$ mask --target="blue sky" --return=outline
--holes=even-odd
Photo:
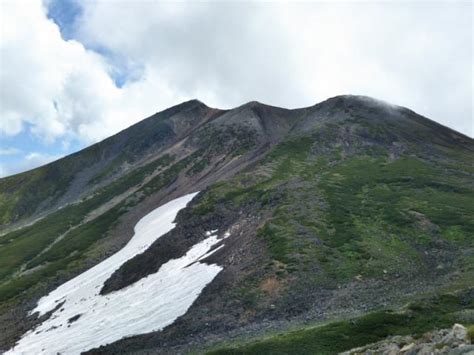
[[[26,170],[71,153],[105,138],[156,112],[194,97],[213,107],[230,108],[252,100],[289,108],[308,106],[339,94],[363,94],[410,108],[421,114],[470,136],[474,136],[472,80],[473,3],[464,1],[434,2],[427,1],[274,3],[252,2],[200,2],[37,0],[24,1],[6,0],[0,2],[0,53],[2,64],[0,79],[0,177]]]
[[[77,151],[85,147],[85,144],[79,141],[66,141],[56,140],[53,142],[45,142],[31,131],[31,126],[26,124],[22,132],[14,136],[8,136],[2,135],[0,138],[0,177],[3,175],[9,175],[42,165]]]
[[[106,47],[95,43],[90,43],[76,35],[77,22],[83,13],[83,9],[79,1],[75,0],[52,0],[48,3],[47,10],[47,17],[53,21],[58,25],[61,35],[64,40],[75,40],[80,42],[88,49],[104,57],[111,66],[109,73],[110,77],[114,80],[115,85],[120,88],[128,81],[137,80],[140,76],[140,67],[127,60],[127,58],[119,53],[114,53]]]
[[[53,0],[48,3],[47,9],[47,17],[52,20],[58,25],[63,39],[67,40],[71,39],[75,39],[75,29],[76,21],[82,13],[82,7],[77,1],[73,0]]]

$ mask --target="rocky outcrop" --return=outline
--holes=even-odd
[[[387,355],[391,355],[402,354],[406,355],[437,354],[456,355],[460,354],[469,355],[474,355],[474,344],[472,344],[466,327],[460,324],[456,324],[450,329],[444,329],[428,332],[417,338],[410,336],[394,336],[382,341],[340,353],[344,355],[357,355],[361,354],[368,355],[382,354]]]

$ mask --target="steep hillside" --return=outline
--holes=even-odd
[[[197,100],[193,100],[176,106],[154,115],[103,141],[57,161],[36,169],[0,180],[0,189],[2,196],[0,203],[0,222],[3,227],[29,217],[36,217],[57,208],[87,196],[99,187],[107,184],[169,147],[186,137],[193,131],[214,117],[223,113],[224,111],[209,108]]]
[[[473,307],[474,247],[474,144],[473,140],[403,108],[365,97],[339,96],[305,109],[287,110],[252,102],[229,111],[211,109],[194,100],[159,113],[94,146],[42,168],[0,180],[1,212],[6,233],[0,237],[0,313],[3,326],[0,347],[8,348],[25,331],[41,320],[26,315],[40,296],[120,249],[133,236],[133,226],[146,214],[166,202],[191,192],[202,191],[176,217],[176,227],[140,254],[126,262],[106,280],[99,293],[109,296],[156,272],[170,260],[182,258],[190,248],[206,239],[206,231],[218,230],[220,237],[229,232],[225,244],[201,262],[223,266],[222,272],[204,290],[186,314],[162,331],[121,340],[97,351],[115,353],[125,351],[171,352],[193,349],[203,350],[232,338],[242,339],[330,320],[357,316],[374,311],[369,327],[379,328],[387,307],[403,313],[402,305],[422,297],[442,297],[438,294],[456,292],[464,295],[444,323],[420,313],[421,330],[448,326],[458,319],[453,314]],[[392,327],[380,337],[347,342],[347,348],[327,348],[328,352],[351,349],[394,333]],[[400,319],[405,330],[393,334],[405,334],[416,327],[416,316]],[[343,336],[361,331],[341,324],[335,334]],[[36,217],[43,217],[30,226],[12,230]]]

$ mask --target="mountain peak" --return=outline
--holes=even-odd
[[[250,107],[263,106],[264,104],[258,101],[254,100],[255,101],[250,101],[242,105],[243,106]]]
[[[280,329],[284,325],[335,320],[352,312],[357,316],[382,307],[397,310],[399,304],[406,304],[407,296],[401,287],[412,290],[416,301],[403,325],[413,320],[421,301],[438,313],[447,308],[446,317],[463,312],[473,302],[470,288],[454,302],[453,295],[428,304],[424,297],[428,291],[450,290],[462,280],[473,279],[471,266],[474,199],[471,164],[474,142],[407,109],[365,96],[341,95],[304,109],[284,109],[252,101],[229,111],[209,108],[198,100],[190,100],[156,114],[99,143],[34,171],[0,180],[0,250],[0,348],[20,352],[55,352],[58,345],[68,352],[118,353],[140,351],[189,352],[199,338],[207,348],[206,339],[228,341],[227,333],[245,336],[248,329]],[[384,325],[389,312],[344,325],[310,328],[308,337],[315,340],[329,329],[342,329],[340,334],[330,335],[314,353],[326,353],[334,339],[343,337],[348,328],[356,335],[367,330],[367,319],[372,330]],[[37,311],[51,316],[33,319],[28,316]],[[290,343],[287,354],[298,350],[297,344]],[[426,306],[418,316],[426,323]],[[159,331],[163,314],[169,322]],[[94,327],[102,321],[114,327]],[[117,251],[105,264],[98,264]]]
[[[363,107],[384,108],[393,110],[396,109],[402,109],[402,107],[393,104],[373,97],[362,95],[353,95],[348,94],[344,95],[340,95],[332,97],[313,106],[321,106],[326,105],[339,106],[342,108],[359,107]]]
[[[197,99],[190,99],[192,100],[185,101],[175,106],[176,107],[185,107],[183,108],[192,107],[201,106],[207,108],[209,107],[204,103],[201,101]]]
[[[266,104],[258,101],[253,100],[255,101],[250,101],[237,107],[234,109],[239,111],[247,109],[252,110],[264,109],[269,110],[277,110],[292,111],[291,109],[283,108],[283,107]]]

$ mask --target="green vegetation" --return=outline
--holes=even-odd
[[[175,134],[169,118],[177,112],[175,108],[157,114],[152,117],[132,126],[127,130],[53,163],[44,166],[27,172],[0,179],[0,225],[7,225],[20,219],[31,216],[40,209],[49,209],[57,205],[59,200],[69,188],[72,181],[81,172],[92,178],[89,185],[101,182],[115,174],[125,163],[132,164],[149,152],[152,147],[156,148],[169,142]],[[101,167],[101,163],[106,165]]]
[[[319,229],[319,235],[333,251],[333,258],[328,261],[326,270],[335,278],[354,277],[357,273],[374,277],[382,268],[393,273],[410,272],[419,267],[421,272],[425,267],[421,255],[433,252],[442,245],[459,248],[472,247],[472,241],[470,236],[474,235],[474,222],[471,217],[474,213],[474,191],[461,187],[468,185],[463,182],[462,177],[454,174],[449,175],[419,159],[413,158],[401,158],[392,162],[367,157],[350,159],[340,163],[321,177],[320,186],[329,207],[325,212],[327,227]]]
[[[60,260],[68,257],[77,253],[79,253],[79,255],[95,242],[101,238],[105,237],[109,229],[111,229],[123,212],[122,203],[96,218],[90,222],[73,229],[60,241],[56,243],[49,249],[36,257],[27,264],[27,270],[45,263],[48,263]]]
[[[325,325],[305,328],[281,334],[269,336],[265,338],[248,343],[229,345],[222,348],[209,351],[208,354],[216,355],[233,354],[295,354],[334,354],[381,340],[391,335],[412,335],[417,337],[430,330],[450,327],[459,320],[456,315],[459,310],[474,308],[474,302],[472,290],[459,294],[446,294],[431,298],[425,298],[410,304],[401,311],[386,310],[370,313],[361,317],[342,321],[333,322]]]
[[[142,167],[135,169],[129,173],[104,187],[96,193],[94,197],[96,200],[94,204],[98,206],[116,196],[142,183],[145,178],[158,170],[168,166],[173,162],[175,158],[169,155],[164,155],[164,156]]]
[[[329,124],[307,135],[294,137],[276,146],[253,172],[240,174],[231,181],[214,184],[201,198],[194,211],[202,215],[214,212],[215,206],[224,204],[244,210],[251,205],[257,210],[272,215],[257,232],[257,237],[264,239],[271,259],[275,261],[273,271],[280,276],[295,272],[304,273],[298,278],[310,280],[324,287],[333,287],[356,278],[385,278],[433,272],[433,264],[446,272],[458,269],[466,271],[473,269],[472,257],[474,229],[474,191],[466,155],[434,156],[419,150],[419,156],[400,155],[394,159],[390,157],[384,139],[381,145],[364,145],[355,134],[349,151],[344,151],[339,136],[339,125]],[[364,128],[363,134],[378,138],[379,130],[371,131]]]
[[[300,300],[293,297],[296,292],[319,289],[329,293],[351,284],[356,286],[393,284],[402,278],[416,290],[418,281],[448,283],[444,277],[453,275],[462,280],[474,273],[474,199],[472,151],[438,140],[419,144],[415,132],[409,132],[410,142],[393,125],[357,118],[342,122],[337,116],[333,121],[315,124],[312,129],[293,130],[286,140],[275,146],[260,161],[253,161],[250,169],[226,181],[213,184],[205,190],[193,204],[193,213],[208,220],[219,220],[218,212],[247,216],[260,226],[252,240],[261,258],[238,275],[235,286],[228,292],[229,302],[243,308],[242,321],[268,315],[270,304],[275,317],[284,315],[292,301],[299,302],[288,315],[298,315],[311,305],[304,296]],[[135,169],[100,189],[86,199],[57,211],[30,226],[0,237],[0,304],[19,299],[18,295],[44,286],[55,277],[69,275],[82,269],[90,256],[100,252],[100,241],[107,237],[121,216],[148,196],[172,185],[178,178],[193,176],[207,170],[217,157],[226,156],[232,159],[260,144],[257,132],[231,124],[222,126],[208,125],[196,132],[201,149],[180,160],[168,155]],[[382,310],[356,318],[298,330],[247,344],[215,351],[218,353],[294,353],[296,343],[300,353],[333,353],[379,340],[391,334],[420,334],[434,327],[451,326],[460,310],[473,308],[472,294],[463,296],[449,295],[423,299],[400,311]],[[27,190],[15,190],[20,178],[1,180],[0,220],[12,220],[19,211],[15,199]],[[95,181],[107,181],[122,164],[121,156],[107,165]],[[33,172],[43,179],[46,174],[59,174],[59,191],[69,183],[69,173],[40,170]],[[35,195],[34,199],[50,197],[53,192],[45,188],[45,195]],[[274,282],[271,292],[264,281]],[[154,140],[147,140],[140,149],[152,144]],[[122,195],[121,202],[111,200]],[[98,155],[98,147],[90,151]],[[24,186],[33,184],[29,179]]]
[[[203,171],[209,164],[209,160],[205,158],[204,158],[202,159],[201,159],[196,163],[188,170],[186,174],[189,176],[193,176]]]
[[[447,170],[440,164],[435,165],[417,157],[404,157],[391,161],[380,154],[339,158],[337,146],[331,151],[332,160],[315,157],[301,153],[310,150],[303,139],[298,145],[277,147],[270,156],[275,168],[271,183],[276,184],[293,179],[295,187],[286,185],[285,199],[275,211],[272,219],[260,233],[269,243],[269,249],[274,259],[287,263],[297,259],[307,264],[318,260],[326,272],[326,281],[319,278],[318,282],[340,282],[360,275],[372,277],[382,275],[382,271],[400,274],[426,270],[426,255],[438,253],[439,248],[452,249],[473,248],[474,222],[474,190],[467,188],[469,179],[460,164],[457,170]],[[461,266],[470,267],[469,259],[459,253],[456,257],[452,256]],[[306,241],[320,241],[320,243],[305,243],[302,239]]]
[[[172,165],[167,169],[153,178],[141,187],[138,191],[142,192],[146,195],[150,195],[152,193],[157,191],[166,186],[170,184],[177,179],[178,175],[182,171],[202,153],[200,151],[196,151],[196,152],[184,158]]]
[[[197,154],[193,154],[169,166],[174,161],[173,157],[166,155],[142,167],[136,169],[99,190],[92,196],[77,204],[70,205],[49,215],[32,225],[7,234],[0,237],[0,304],[5,301],[58,274],[79,267],[84,259],[84,255],[93,248],[96,242],[105,237],[118,220],[121,215],[148,195],[173,182],[181,171],[187,167]],[[139,189],[130,197],[88,222],[83,224],[83,219],[93,211],[131,188]],[[160,172],[146,184],[141,186],[146,177],[156,171]],[[22,270],[28,271],[20,276],[15,274]]]
[[[114,197],[126,191],[142,181],[144,177],[152,172],[156,169],[170,163],[173,158],[165,156],[152,163],[142,168],[139,168],[108,185],[104,188],[96,192],[91,198],[87,199],[80,203],[68,206],[42,219],[31,226],[23,228],[8,234],[0,236],[0,280],[11,273],[22,264],[29,261],[38,254],[49,244],[72,227],[78,225],[86,215]]]
[[[104,169],[96,176],[91,180],[88,183],[88,185],[93,185],[101,182],[113,176],[113,174],[117,172],[121,167],[124,163],[126,163],[129,159],[126,154],[121,154],[114,159],[106,165]]]
[[[273,258],[274,259],[285,264],[291,264],[295,262],[294,258],[290,257],[288,251],[290,248],[290,241],[281,234],[276,231],[276,227],[270,223],[267,223],[261,228],[257,231],[257,237],[263,238],[267,242],[268,248]]]
[[[46,165],[32,171],[8,177],[0,180],[0,225],[9,223],[15,220],[20,216],[24,217],[30,215],[38,205],[44,201],[56,201],[65,191],[72,179],[71,172],[65,167]],[[54,180],[54,184],[50,183]]]
[[[467,329],[467,337],[469,341],[473,344],[474,344],[474,325],[470,325]]]
[[[31,215],[41,205],[47,203],[53,204],[66,190],[77,172],[92,164],[100,153],[99,145],[96,144],[86,149],[80,154],[73,154],[70,156],[62,159],[56,163],[43,166],[27,172],[0,179],[0,224],[7,224],[15,220],[20,216],[23,218]]]
[[[198,139],[203,150],[211,154],[223,154],[228,153],[233,156],[237,156],[245,153],[257,145],[258,138],[256,132],[252,129],[243,125],[230,124],[221,126],[211,125],[207,126],[198,133]]]

